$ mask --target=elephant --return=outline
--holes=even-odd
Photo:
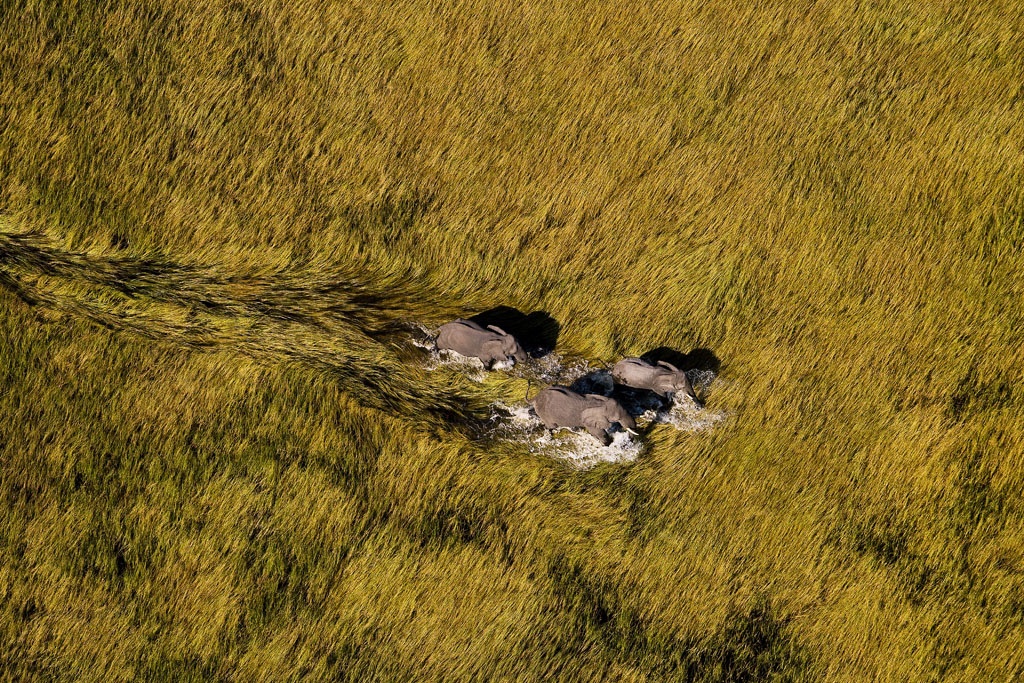
[[[461,318],[440,327],[436,342],[437,350],[451,350],[465,356],[480,358],[487,369],[491,369],[495,362],[512,360],[516,362],[524,362],[528,356],[514,337],[495,325],[488,325],[486,329],[474,322]]]
[[[667,400],[671,400],[673,393],[681,391],[692,399],[697,406],[701,405],[685,373],[666,361],[658,361],[656,365],[652,365],[639,358],[625,358],[616,363],[612,371],[613,378],[618,384],[637,389],[647,389]]]
[[[632,434],[637,434],[635,420],[617,400],[595,394],[579,394],[566,387],[556,386],[546,388],[539,392],[532,402],[535,411],[547,429],[583,427],[604,445],[609,445],[612,439],[607,430],[616,422]]]

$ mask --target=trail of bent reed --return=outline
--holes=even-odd
[[[405,416],[425,426],[450,428],[467,435],[477,434],[487,401],[466,386],[459,394],[429,386],[422,372],[400,361],[402,324],[409,319],[413,290],[408,279],[346,271],[327,278],[296,270],[264,274],[220,275],[216,266],[183,264],[161,259],[89,254],[61,249],[40,230],[15,231],[7,220],[0,223],[0,283],[31,305],[83,318],[108,328],[193,349],[222,349],[227,347],[263,362],[296,362],[330,375],[357,401],[369,407]]]

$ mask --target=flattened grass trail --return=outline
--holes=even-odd
[[[346,279],[337,272],[329,278],[317,274],[283,272],[261,275],[219,277],[214,268],[189,266],[156,260],[93,256],[57,249],[39,233],[0,232],[0,281],[28,304],[78,316],[109,328],[193,349],[225,348],[270,362],[292,360],[327,373],[363,404],[417,421],[440,420],[452,427],[469,429],[485,416],[480,396],[455,396],[429,386],[422,375],[413,378],[414,368],[399,362],[401,324],[410,311],[402,303],[409,300],[407,282],[387,282],[383,276],[370,286],[358,278]]]

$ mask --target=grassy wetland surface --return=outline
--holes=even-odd
[[[1019,2],[457,2],[3,1],[0,14],[0,678],[18,680],[123,680],[1010,681],[1024,677],[1024,15]],[[503,305],[546,313],[561,324],[557,351],[599,364],[662,347],[710,350],[722,363],[707,405],[727,416],[707,432],[653,428],[637,461],[579,470],[515,443],[479,439],[473,426],[496,400],[521,400],[526,382],[501,372],[478,384],[446,368],[429,373],[401,350],[407,322],[429,325]]]

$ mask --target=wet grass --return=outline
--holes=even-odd
[[[1024,183],[1021,12],[1010,3],[916,7],[897,3],[689,2],[593,6],[399,3],[35,2],[0,3],[0,618],[0,677],[18,680],[1013,680],[1024,675],[1024,491],[1023,308]],[[707,407],[727,416],[706,432],[652,425],[639,460],[579,471],[515,442],[483,437],[492,401],[519,402],[527,382],[497,373],[478,384],[448,366],[429,372],[408,342],[412,328],[470,316],[524,334],[533,356],[550,349],[598,365],[637,355],[718,373]]]

